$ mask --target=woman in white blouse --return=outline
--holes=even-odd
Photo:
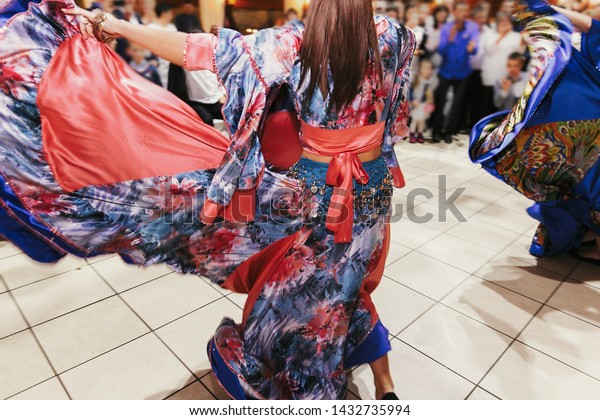
[[[482,51],[482,67],[481,72],[483,87],[483,105],[487,115],[496,111],[494,104],[494,87],[497,81],[505,77],[507,70],[506,64],[509,56],[516,52],[524,53],[525,49],[525,45],[521,34],[513,30],[513,24],[512,17],[508,14],[500,12],[496,18],[496,30],[487,32],[479,44]]]
[[[148,24],[148,27],[163,29],[175,32],[177,30],[176,26],[172,23],[173,15],[171,7],[166,4],[160,3],[155,7],[155,13],[156,17],[152,23]],[[168,86],[169,73],[170,63],[166,60],[162,58],[158,58],[157,61],[158,66],[157,66],[162,86],[166,89]]]

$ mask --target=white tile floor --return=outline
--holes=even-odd
[[[526,252],[536,225],[525,213],[528,201],[468,161],[465,140],[451,146],[402,144],[397,148],[409,185],[394,197],[404,217],[392,225],[393,243],[384,280],[374,296],[383,320],[393,336],[392,368],[399,395],[405,399],[600,399],[600,270],[565,256],[539,262]],[[144,270],[127,266],[115,257],[81,260],[70,257],[51,267],[34,264],[13,247],[0,242],[0,398],[29,399],[200,399],[227,398],[211,376],[204,346],[224,315],[239,320],[245,296],[229,294],[195,277],[174,274],[166,267],[154,267]],[[438,199],[460,187],[467,189],[456,203],[468,222],[460,224],[450,212],[446,221],[440,221]],[[373,398],[372,378],[368,368],[362,367],[352,372],[349,398]],[[409,192],[417,188],[427,188],[434,198],[409,200]],[[435,214],[435,219],[423,225],[412,222],[407,216],[429,213]],[[438,186],[438,174],[447,175],[446,191]]]

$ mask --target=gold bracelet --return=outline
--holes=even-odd
[[[108,36],[103,33],[105,24],[108,20],[113,18],[111,14],[105,12],[101,12],[94,20],[93,25],[93,31],[95,36],[100,42],[107,43],[112,41],[115,37]]]

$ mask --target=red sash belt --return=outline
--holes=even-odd
[[[348,243],[352,241],[354,210],[353,180],[363,185],[369,183],[369,177],[358,155],[378,148],[382,142],[385,126],[384,122],[378,124],[343,130],[330,130],[313,127],[303,122],[302,125],[303,141],[309,151],[319,155],[332,157],[329,166],[326,178],[326,184],[334,187],[333,193],[327,215],[326,227],[334,233],[335,243]]]

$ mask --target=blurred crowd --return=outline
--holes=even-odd
[[[515,0],[504,0],[496,10],[488,1],[479,1],[473,8],[469,3],[458,0],[446,0],[441,4],[408,0],[408,2],[396,1],[393,5],[378,11],[395,21],[400,22],[413,30],[418,44],[411,70],[411,143],[424,143],[426,136],[434,142],[452,143],[456,134],[469,131],[471,127],[484,117],[497,112],[511,109],[522,95],[527,83],[527,68],[530,58],[525,42],[527,34],[514,17],[519,3]],[[583,2],[569,0],[558,5],[586,13],[596,18],[600,17],[600,2],[594,3],[587,0]]]
[[[109,46],[120,56],[141,76],[156,84],[169,90],[193,108],[203,121],[214,127],[216,120],[223,120],[221,112],[225,97],[225,91],[220,85],[216,76],[211,71],[188,71],[152,54],[147,50],[138,45],[130,43],[124,39],[119,39],[112,42]],[[105,10],[110,12],[118,18],[126,20],[134,24],[145,25],[170,31],[179,31],[187,33],[198,33],[205,32],[200,22],[197,9],[191,0],[185,0],[176,13],[168,4],[158,2],[154,7],[150,7],[151,2],[132,0],[104,0],[93,3],[92,8]],[[218,26],[213,26],[209,30],[216,34],[218,30]]]
[[[514,16],[518,4],[516,0],[505,0],[495,9],[489,1],[481,0],[473,7],[468,3],[460,0],[445,0],[441,3],[424,0],[398,0],[377,11],[395,21],[408,27],[416,34],[417,46],[411,69],[411,130],[410,143],[423,143],[427,138],[434,142],[452,143],[456,134],[467,131],[482,118],[495,112],[511,109],[525,89],[529,59],[525,41],[527,35]],[[168,89],[190,105],[207,124],[213,125],[215,120],[220,119],[224,93],[214,74],[207,71],[189,72],[152,55],[138,45],[130,45],[124,40],[117,40],[113,47],[139,74],[151,81]],[[191,0],[185,0],[176,13],[166,3],[159,3],[151,8],[146,0],[103,0],[93,4],[93,8],[101,8],[135,24],[142,24],[173,31],[177,30],[188,33],[205,32],[198,18],[198,12]],[[565,0],[561,6],[600,17],[600,0]],[[291,9],[272,25],[278,26],[303,17],[295,10]],[[236,29],[232,14],[227,14],[225,26]],[[215,34],[219,27],[213,26],[208,30]]]

